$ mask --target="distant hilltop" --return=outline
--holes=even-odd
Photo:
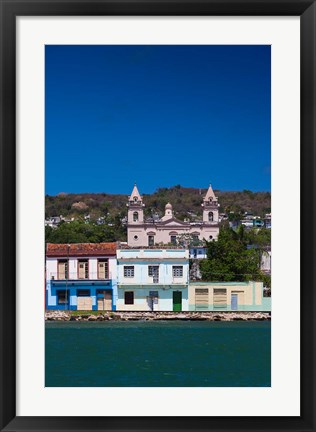
[[[45,200],[45,214],[46,218],[56,217],[62,215],[65,217],[76,219],[89,214],[89,218],[96,219],[107,215],[124,217],[127,213],[127,208],[126,206],[128,194],[88,193],[73,194],[62,192],[55,196],[46,195]],[[164,214],[166,204],[172,201],[174,213],[179,219],[188,219],[192,221],[200,218],[202,214],[201,199],[207,192],[207,188],[186,188],[179,185],[167,188],[160,188],[151,194],[142,194],[146,201],[145,216],[150,216],[155,214],[160,215]],[[252,214],[259,217],[264,217],[266,214],[271,212],[271,192],[253,192],[249,190],[237,191],[224,191],[214,190],[220,206],[220,213],[226,218],[230,220],[237,220],[242,218],[246,214]]]

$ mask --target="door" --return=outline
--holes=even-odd
[[[99,260],[98,263],[98,278],[101,279],[107,279],[108,277],[108,261],[106,260]]]
[[[105,291],[104,300],[104,310],[109,311],[113,310],[112,309],[112,292],[111,290],[107,290]]]
[[[112,309],[112,291],[110,290],[104,290],[101,297],[99,297],[97,301],[98,309],[99,310],[107,311],[111,311]]]
[[[182,309],[182,292],[178,291],[174,291],[173,294],[173,311],[181,311]]]
[[[231,294],[231,310],[238,310],[238,294]]]
[[[159,283],[159,266],[149,266],[148,269],[148,276],[154,277],[153,278],[153,283]]]
[[[158,310],[158,291],[150,291],[149,294],[148,301],[148,305],[151,311]]]
[[[58,279],[63,280],[68,279],[68,261],[64,260],[60,260],[59,262],[58,260]]]
[[[77,300],[77,310],[85,310],[91,311],[92,309],[92,298],[90,297],[78,297]]]
[[[88,279],[88,261],[78,261],[78,279]]]

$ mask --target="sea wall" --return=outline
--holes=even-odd
[[[110,320],[123,321],[143,321],[166,320],[181,320],[185,321],[189,320],[202,321],[256,321],[271,320],[271,312],[188,312],[138,312],[134,311],[128,312],[102,312],[93,314],[81,312],[83,313],[68,311],[46,311],[45,316],[45,320],[50,321],[106,321]]]

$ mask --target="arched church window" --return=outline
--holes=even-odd
[[[135,202],[139,201],[138,200],[137,196],[135,196],[133,197],[134,201]]]
[[[138,221],[138,212],[134,212],[133,215],[133,220],[134,222]]]
[[[209,212],[208,217],[208,219],[211,223],[214,219],[214,215],[213,212]]]
[[[209,201],[212,202],[213,198],[211,197],[210,196]]]

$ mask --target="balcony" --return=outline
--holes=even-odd
[[[118,281],[118,285],[123,286],[153,287],[156,286],[161,287],[173,285],[179,286],[183,286],[189,284],[185,277],[164,277],[160,276],[159,278],[150,277],[138,278],[128,278],[128,280],[124,279],[124,278]]]
[[[95,272],[88,272],[87,277],[79,277],[79,273],[77,272],[70,272],[67,276],[67,272],[65,275],[58,274],[57,272],[51,272],[47,273],[47,280],[56,281],[87,281],[94,280],[103,281],[107,281],[112,279],[112,275],[111,272],[105,272],[104,276],[103,278],[101,273]]]

